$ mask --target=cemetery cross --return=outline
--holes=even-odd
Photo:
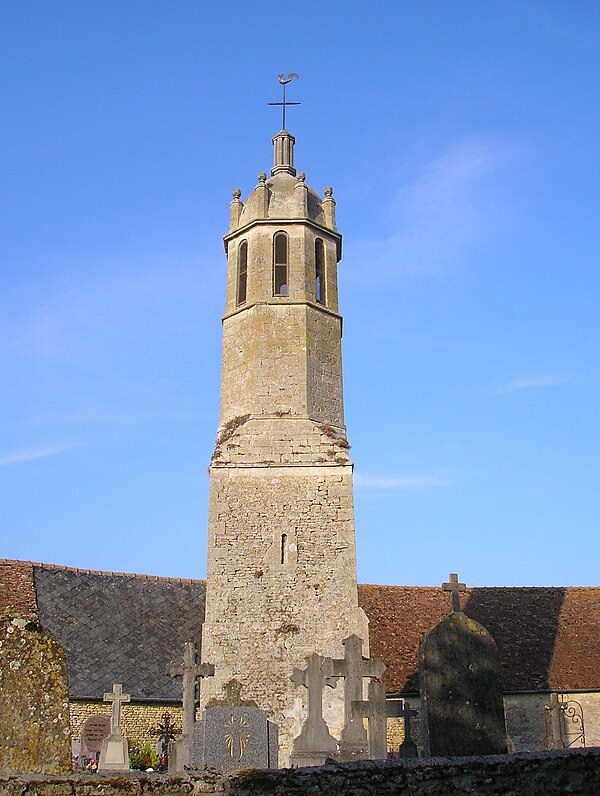
[[[182,731],[185,736],[191,736],[195,719],[195,714],[198,698],[196,685],[198,679],[213,676],[215,669],[212,663],[196,664],[197,653],[195,643],[189,641],[185,643],[183,660],[181,664],[170,663],[166,668],[166,674],[173,677],[182,677],[183,707]]]
[[[335,740],[330,734],[323,716],[323,707],[322,702],[323,690],[326,685],[334,689],[339,677],[333,675],[333,664],[332,659],[321,656],[315,653],[307,657],[307,665],[305,671],[295,668],[290,678],[296,687],[303,686],[307,688],[307,717],[300,734],[295,740],[296,748],[303,747],[305,740],[307,744],[304,749],[312,746],[311,750],[335,748]]]
[[[121,704],[124,703],[130,702],[130,694],[123,693],[122,684],[113,684],[112,692],[104,693],[103,698],[104,702],[112,702],[111,723],[111,734],[120,734],[120,724]]]
[[[368,687],[368,697],[366,701],[358,700],[352,701],[351,708],[354,719],[362,722],[363,717],[368,719],[368,746],[370,759],[385,759],[387,751],[387,730],[386,697],[385,687],[383,683],[370,681]]]
[[[459,583],[458,576],[455,572],[449,575],[449,582],[441,584],[444,591],[450,592],[450,602],[451,612],[460,612],[460,607],[459,592],[466,592],[466,583]]]

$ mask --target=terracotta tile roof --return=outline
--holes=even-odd
[[[513,588],[471,588],[461,595],[461,609],[489,630],[496,640],[501,660],[504,690],[509,691],[546,690],[600,690],[600,588],[519,587]],[[438,587],[414,587],[359,585],[359,601],[370,620],[370,655],[381,656],[388,667],[384,677],[388,691],[418,692],[417,657],[418,649],[425,632],[448,612],[449,596]]]
[[[37,609],[35,592],[33,580],[33,567],[31,562],[0,559],[0,611],[7,610],[29,619],[37,618]]]

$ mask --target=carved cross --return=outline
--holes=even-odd
[[[344,724],[340,736],[340,747],[347,751],[352,750],[357,751],[364,749],[367,738],[364,726],[360,716],[354,714],[352,706],[354,702],[361,701],[363,697],[363,678],[367,677],[381,679],[386,668],[381,658],[367,659],[362,657],[363,640],[354,634],[343,640],[344,650],[344,659],[333,659],[333,674],[345,677],[344,688]]]
[[[195,718],[196,706],[199,700],[199,696],[197,692],[197,679],[213,676],[215,669],[213,664],[209,663],[197,664],[197,652],[195,643],[189,641],[185,643],[183,660],[181,664],[168,664],[166,668],[166,674],[173,677],[182,677],[182,692],[183,712],[182,729],[184,735],[191,735]]]
[[[351,708],[354,719],[359,722],[365,717],[368,721],[368,746],[370,759],[385,759],[387,754],[387,719],[385,687],[383,683],[371,681],[368,686],[368,701],[358,700],[352,702]]]
[[[334,676],[332,659],[313,654],[308,656],[306,669],[302,670],[295,668],[290,678],[296,687],[303,686],[308,689],[307,708],[307,718],[298,737],[294,740],[294,748],[298,749],[302,745],[305,738],[309,738],[318,745],[318,748],[326,749],[330,747],[335,750],[336,744],[335,740],[330,734],[323,716],[322,694],[325,686],[335,687],[339,678]]]
[[[103,701],[108,702],[112,702],[111,723],[111,734],[120,734],[120,726],[121,704],[129,702],[131,698],[130,694],[123,693],[122,684],[113,684],[112,692],[104,693],[103,697]]]
[[[443,590],[451,593],[450,602],[451,612],[460,612],[460,607],[459,592],[466,592],[466,584],[459,582],[457,573],[449,574],[449,582],[442,584]]]

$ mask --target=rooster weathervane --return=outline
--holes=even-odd
[[[300,105],[300,102],[286,102],[286,85],[294,79],[299,79],[299,75],[296,73],[290,73],[286,78],[283,73],[278,75],[278,82],[282,85],[283,91],[283,102],[270,102],[269,105],[282,106],[282,129],[286,130],[286,106],[293,105]]]

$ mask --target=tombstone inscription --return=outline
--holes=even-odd
[[[88,718],[84,723],[81,730],[82,754],[88,756],[100,752],[103,740],[109,736],[111,731],[111,716],[105,715],[95,715]]]
[[[445,756],[496,754],[507,753],[507,745],[500,666],[496,645],[492,636],[485,628],[460,611],[458,593],[467,587],[459,583],[457,575],[450,575],[450,582],[442,587],[451,593],[451,613],[426,633],[419,651],[419,673],[422,709],[422,726],[425,754]]]

